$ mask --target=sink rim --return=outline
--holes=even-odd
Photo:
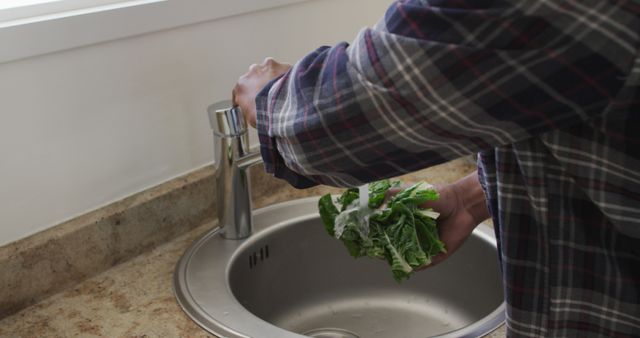
[[[265,338],[302,338],[306,336],[283,329],[254,315],[239,302],[232,293],[229,283],[229,269],[244,247],[249,246],[264,236],[297,222],[319,217],[317,210],[318,195],[279,203],[254,211],[254,234],[246,239],[236,240],[223,239],[219,234],[219,227],[216,227],[194,242],[183,254],[176,266],[173,278],[173,291],[179,305],[191,319],[208,332],[221,337],[248,338],[256,337]],[[505,302],[503,301],[498,307],[481,319],[469,325],[436,337],[444,338],[463,337],[476,337],[479,332],[491,332],[505,321]],[[202,285],[190,284],[187,276],[192,265],[198,265],[198,260],[192,260],[198,252],[207,252],[207,263],[202,273],[208,276],[206,290]],[[495,247],[496,243],[493,229],[485,223],[480,225],[474,230],[474,234]],[[239,331],[231,323],[252,323]],[[213,308],[206,306],[207,301],[216,303]],[[288,209],[286,216],[281,215],[284,208]],[[203,299],[199,303],[196,299]]]

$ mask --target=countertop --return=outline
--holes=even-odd
[[[187,317],[176,302],[172,290],[172,275],[176,264],[182,254],[191,243],[204,233],[213,227],[214,223],[207,223],[169,242],[87,280],[73,288],[57,294],[12,316],[0,321],[0,337],[178,337],[214,337],[203,330]]]
[[[191,243],[214,227],[216,223],[208,222],[166,243],[84,281],[71,288],[50,297],[0,321],[0,337],[176,337],[216,337],[203,330],[186,316],[175,300],[172,289],[173,272],[178,260]],[[437,168],[426,175],[435,183],[455,180],[468,171],[471,167],[455,163],[448,166]],[[486,336],[492,338],[505,337],[504,326]],[[422,178],[415,175],[406,179]]]

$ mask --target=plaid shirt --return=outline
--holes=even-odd
[[[639,1],[481,0],[416,0],[394,2],[378,25],[361,31],[352,43],[320,48],[296,63],[288,73],[266,86],[257,98],[259,138],[266,169],[301,189],[318,183],[348,187],[409,172],[480,151],[479,174],[496,227],[507,303],[507,329],[509,337],[640,337],[640,5]]]

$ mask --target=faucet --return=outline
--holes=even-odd
[[[214,138],[215,159],[216,199],[220,231],[222,237],[229,239],[244,239],[252,234],[252,212],[251,193],[248,169],[252,165],[263,162],[258,149],[250,149],[246,121],[240,108],[232,105],[230,101],[222,101],[213,104],[208,107],[207,111]]]

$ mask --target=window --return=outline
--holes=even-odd
[[[28,57],[126,37],[246,13],[310,0],[120,0],[0,0],[0,63],[17,60]]]
[[[71,11],[85,10],[96,7],[108,5],[112,5],[115,3],[125,3],[133,1],[111,0],[5,0],[0,2],[0,26],[7,26],[13,24],[19,24],[24,22],[24,20],[34,21],[40,18]]]
[[[6,1],[0,3],[0,10],[8,9],[13,8],[28,6],[53,2],[59,1],[61,0],[4,0]]]

